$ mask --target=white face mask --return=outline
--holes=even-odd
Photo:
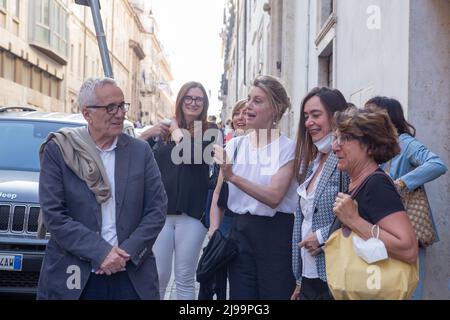
[[[379,228],[377,224],[372,227],[372,238],[365,241],[356,235],[352,237],[353,247],[357,255],[363,259],[363,260],[369,264],[371,264],[388,258],[387,250],[383,242],[379,238]],[[375,226],[377,229],[377,234],[375,238],[374,231]]]
[[[325,136],[320,140],[316,142],[314,142],[314,144],[317,148],[320,153],[327,154],[331,151],[332,147],[332,133],[330,132],[329,134]]]

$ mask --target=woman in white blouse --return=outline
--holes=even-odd
[[[295,281],[292,270],[292,253],[291,248],[294,217],[297,201],[296,189],[297,184],[294,178],[294,154],[295,142],[279,132],[277,126],[284,113],[290,106],[290,101],[285,89],[278,79],[270,76],[259,76],[254,81],[248,95],[247,110],[247,128],[254,130],[248,135],[235,138],[228,142],[225,154],[220,146],[214,146],[215,160],[222,166],[219,178],[229,182],[228,208],[236,214],[231,229],[231,237],[239,246],[239,255],[229,264],[230,299],[248,300],[267,299],[289,299],[295,286]],[[210,234],[220,225],[221,215],[213,199]],[[231,158],[234,164],[229,164]]]
[[[325,262],[322,246],[328,237],[330,226],[334,220],[333,205],[341,184],[344,192],[348,185],[348,176],[344,173],[341,180],[337,165],[337,158],[332,151],[332,119],[335,112],[344,110],[348,107],[344,96],[337,90],[324,87],[314,89],[306,95],[302,102],[296,149],[295,171],[297,175],[297,180],[300,184],[298,191],[300,205],[296,213],[293,237],[293,267],[297,285],[290,299],[317,300],[326,300],[331,298],[326,281]]]

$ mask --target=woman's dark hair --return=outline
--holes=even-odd
[[[382,96],[377,96],[373,98],[366,102],[365,107],[372,105],[386,110],[392,122],[396,128],[399,135],[405,133],[406,133],[414,137],[416,133],[416,129],[410,123],[406,121],[403,110],[402,106],[399,101],[395,99]]]
[[[318,87],[311,90],[304,98],[301,104],[300,119],[297,136],[294,173],[296,173],[298,182],[302,183],[306,175],[307,170],[310,163],[317,156],[317,149],[312,141],[311,137],[308,133],[305,125],[306,121],[304,111],[305,106],[308,101],[315,96],[319,98],[328,115],[330,123],[331,123],[335,112],[345,110],[347,107],[347,103],[345,98],[339,90],[325,87]]]
[[[369,105],[362,109],[354,108],[350,108],[343,112],[337,112],[334,116],[334,128],[343,136],[347,136],[358,140],[362,144],[366,146],[368,155],[373,158],[377,164],[383,163],[395,157],[400,151],[400,147],[398,141],[398,137],[396,129],[386,111],[373,105]]]
[[[194,130],[193,126],[189,127],[187,125],[182,107],[184,103],[184,98],[190,89],[194,88],[198,88],[202,91],[204,100],[203,107],[202,111],[197,120],[202,122],[202,129],[204,133],[209,127],[207,120],[207,116],[209,104],[208,96],[205,89],[201,83],[197,82],[186,82],[181,88],[177,96],[175,105],[176,107],[175,115],[180,129],[186,129],[190,131],[193,136],[193,130]]]

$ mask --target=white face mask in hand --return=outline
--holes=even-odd
[[[387,251],[385,245],[379,238],[379,226],[375,224],[372,228],[372,238],[365,241],[356,235],[352,237],[353,245],[354,251],[355,249],[356,254],[369,264],[371,264],[388,258]],[[375,226],[377,229],[377,234],[375,238],[374,232]]]
[[[329,134],[325,136],[320,140],[314,143],[320,153],[327,154],[331,151],[332,147],[332,133],[330,132]]]

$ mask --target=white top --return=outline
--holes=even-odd
[[[102,161],[110,184],[112,197],[105,202],[101,205],[102,219],[101,235],[103,239],[113,246],[118,246],[117,232],[116,227],[116,217],[115,194],[115,180],[114,176],[115,172],[115,150],[117,146],[118,137],[117,137],[109,149],[103,150],[97,146],[97,150],[100,157]]]
[[[301,227],[302,241],[312,232],[312,223],[314,211],[314,203],[315,193],[321,177],[323,170],[319,172],[312,190],[308,195],[307,190],[308,186],[319,167],[320,161],[320,153],[313,163],[313,172],[307,180],[298,187],[297,192],[300,198],[300,206],[304,218]],[[302,276],[311,279],[319,278],[315,257],[310,254],[307,249],[301,247],[302,269]],[[319,243],[324,243],[321,234],[317,229],[316,234]]]
[[[249,135],[234,138],[227,143],[226,150],[229,159],[233,161],[235,148],[238,147],[236,161],[233,165],[233,173],[246,179],[253,183],[261,185],[270,185],[273,175],[277,173],[279,169],[295,158],[295,142],[284,135],[265,146],[260,148],[255,148],[251,144]],[[253,215],[273,217],[277,212],[294,213],[297,205],[297,199],[296,189],[298,185],[293,176],[292,181],[287,193],[277,208],[273,209],[250,196],[229,182],[229,191],[228,206],[230,210],[238,214],[244,214],[249,213]]]

